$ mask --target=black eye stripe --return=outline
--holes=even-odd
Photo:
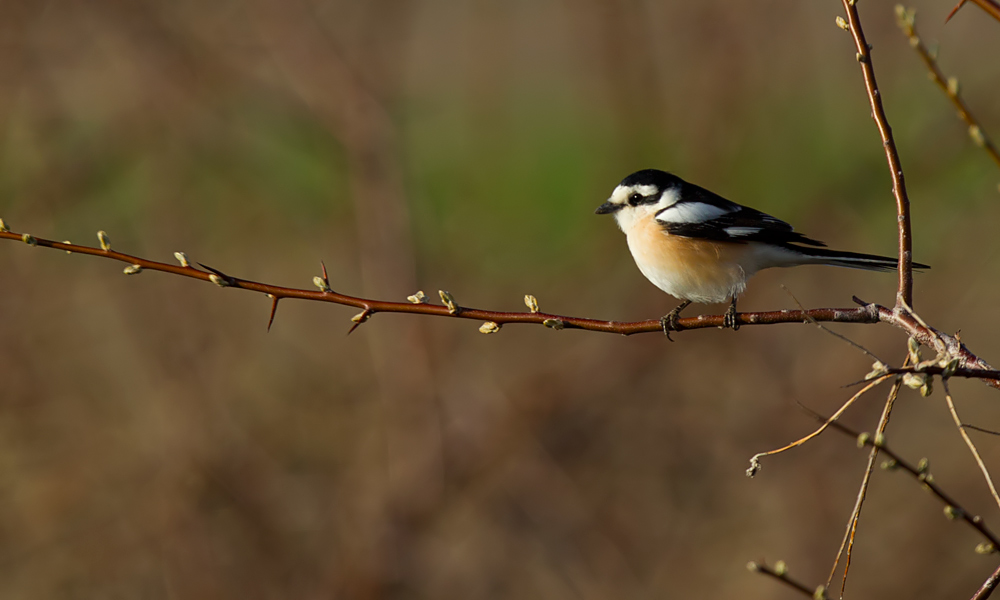
[[[630,194],[627,202],[629,205],[634,207],[639,205],[650,204],[654,204],[659,200],[660,194],[655,194],[647,196],[635,192]]]

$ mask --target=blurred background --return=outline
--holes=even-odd
[[[787,560],[794,575],[812,585],[827,579],[868,455],[836,432],[769,460],[753,481],[743,475],[751,455],[795,440],[815,426],[795,402],[829,414],[853,392],[842,387],[870,371],[871,359],[808,324],[717,330],[626,337],[514,325],[484,337],[475,322],[380,314],[347,338],[351,308],[287,301],[267,334],[268,299],[157,273],[125,278],[120,264],[6,243],[0,249],[0,592],[4,598],[794,598],[788,590],[743,568],[747,560]],[[612,219],[592,214],[623,176],[656,166],[779,217],[836,248],[892,254],[897,242],[890,181],[849,35],[834,26],[840,2],[328,0],[7,2],[0,18],[0,213],[15,231],[94,245],[97,229],[108,230],[117,250],[168,262],[175,250],[236,276],[309,289],[324,259],[336,291],[389,299],[447,288],[463,305],[523,311],[522,296],[532,292],[546,311],[608,319],[657,319],[676,304],[640,276]],[[916,279],[915,306],[925,318],[999,365],[1000,173],[967,134],[894,23],[892,3],[869,2],[860,7],[912,198],[916,259],[934,266]],[[970,596],[997,564],[972,552],[978,537],[942,517],[941,506],[904,474],[876,471],[861,525],[847,594],[854,597],[944,598]],[[944,26],[951,0],[916,1],[919,27],[989,133],[1000,137],[1000,26],[971,4]],[[998,528],[999,512],[949,418],[940,390],[928,399],[904,389],[889,429],[890,444],[913,460],[928,456],[939,483]],[[891,304],[896,278],[878,273],[806,267],[757,275],[740,306],[745,311],[796,307],[783,285],[805,306],[852,306],[851,296]],[[952,384],[965,421],[1000,428],[999,392],[965,381]],[[892,363],[902,362],[905,337],[887,326],[835,327]],[[873,430],[888,388],[880,388],[849,412],[848,424]],[[1000,468],[1000,439],[973,431],[988,464]]]

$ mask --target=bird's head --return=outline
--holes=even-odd
[[[638,222],[648,216],[654,215],[665,208],[675,203],[679,198],[681,180],[670,173],[653,169],[646,169],[634,173],[625,178],[614,190],[608,200],[596,209],[595,214],[614,214],[617,224],[626,233]]]

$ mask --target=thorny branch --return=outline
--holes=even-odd
[[[893,193],[896,200],[899,238],[899,250],[897,308],[903,303],[912,306],[913,275],[912,270],[912,242],[910,212],[910,205],[906,190],[902,168],[889,123],[884,110],[871,59],[871,47],[867,42],[860,21],[855,0],[841,0],[847,15],[847,27],[854,40],[857,51],[856,57],[861,66],[873,118],[878,128],[883,144],[893,183]]]
[[[912,9],[908,10],[901,5],[897,5],[896,10],[898,24],[921,59],[928,70],[929,76],[945,94],[956,108],[959,116],[967,125],[969,135],[975,144],[983,148],[995,163],[1000,167],[1000,155],[996,147],[983,130],[978,121],[972,113],[960,94],[958,79],[952,78],[947,78],[938,65],[936,59],[924,44],[917,32],[915,26],[915,14]]]
[[[325,302],[363,309],[353,317],[354,325],[351,330],[378,313],[407,313],[485,321],[479,330],[484,333],[496,333],[503,324],[518,323],[539,324],[554,329],[575,329],[628,335],[663,331],[659,319],[631,322],[613,321],[558,315],[539,311],[536,304],[527,312],[507,312],[461,307],[450,294],[442,291],[443,305],[428,304],[424,296],[412,296],[409,303],[377,300],[346,295],[332,290],[327,276],[314,278],[318,291],[284,287],[233,277],[217,269],[203,265],[204,270],[193,268],[184,256],[180,265],[164,263],[126,254],[112,250],[104,232],[100,232],[101,248],[56,241],[10,231],[6,225],[0,225],[0,239],[25,242],[29,245],[100,257],[127,263],[125,274],[137,274],[144,270],[158,271],[211,282],[222,287],[229,287],[267,294],[272,300],[269,326],[273,321],[278,301],[286,298]],[[765,325],[783,323],[837,322],[842,323],[886,323],[896,326],[921,343],[932,347],[939,355],[957,357],[956,375],[979,378],[992,387],[1000,389],[1000,374],[987,363],[967,349],[958,338],[940,332],[923,324],[909,312],[891,309],[855,298],[858,308],[828,308],[738,313],[737,318],[741,325]],[[678,330],[688,330],[723,327],[724,315],[701,315],[679,319]]]
[[[179,265],[159,262],[107,249],[55,241],[30,235],[0,230],[0,239],[25,242],[29,245],[100,257],[127,263],[126,274],[136,274],[144,270],[158,271],[211,282],[217,285],[263,293],[272,298],[272,311],[278,300],[287,298],[333,303],[363,309],[353,319],[356,326],[378,313],[408,313],[484,321],[483,333],[495,333],[503,324],[518,323],[540,324],[553,329],[577,329],[626,335],[663,331],[659,320],[620,322],[558,315],[538,311],[536,305],[527,312],[494,311],[460,306],[448,292],[441,292],[443,305],[429,304],[422,292],[411,297],[409,303],[384,301],[341,294],[331,289],[327,277],[314,278],[318,291],[278,286],[230,276],[219,270],[202,264],[203,270],[193,267],[185,260]],[[738,318],[741,325],[754,325],[819,321],[850,323],[877,323],[880,319],[879,308],[876,304],[853,308],[830,308],[740,313]],[[724,315],[703,315],[678,319],[679,330],[722,327]]]

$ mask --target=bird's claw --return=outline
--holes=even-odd
[[[740,327],[735,303],[732,303],[724,315],[723,324],[723,328],[728,328],[737,331]]]
[[[670,331],[679,331],[677,323],[678,316],[675,311],[671,311],[668,315],[661,317],[660,322],[663,331],[669,341],[674,342],[670,335]]]

